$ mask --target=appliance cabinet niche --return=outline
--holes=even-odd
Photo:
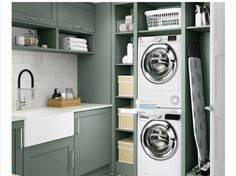
[[[14,173],[18,175],[22,175],[23,176],[23,121],[12,122],[12,173]]]
[[[88,32],[93,33],[94,31],[94,7],[92,4],[84,3],[58,3],[58,26],[61,27],[69,28],[73,30],[80,31]]]
[[[73,176],[74,174],[74,158],[73,141],[73,137],[69,137],[63,139],[33,146],[24,148],[24,176]]]
[[[111,108],[104,108],[102,109],[92,110],[88,111],[80,112],[75,113],[75,176],[83,175],[105,166],[109,166],[111,162]]]
[[[13,20],[21,20],[23,21],[36,23],[50,25],[57,25],[57,3],[47,2],[13,2],[12,5],[12,16]]]

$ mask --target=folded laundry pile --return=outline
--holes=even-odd
[[[70,50],[74,50],[79,51],[88,52],[87,40],[86,39],[71,37],[63,37],[61,38],[60,39],[60,47],[61,49]]]

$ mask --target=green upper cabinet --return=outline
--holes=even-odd
[[[55,141],[50,142],[25,148],[24,151],[24,176],[74,176],[74,158],[73,141],[73,137],[68,137],[70,138],[66,138]]]
[[[83,112],[75,113],[75,175],[77,176],[85,174],[107,165],[111,163],[111,108],[103,108],[105,109],[92,110]]]
[[[57,3],[47,2],[13,2],[12,5],[12,16],[13,20],[21,20],[29,22],[44,24],[55,25],[57,24]]]
[[[19,121],[17,122],[13,122],[12,125],[12,173],[14,173],[18,175],[22,175],[23,176],[23,121]]]
[[[58,3],[58,23],[59,27],[63,27],[68,28],[79,31],[85,32],[89,32],[93,33],[94,31],[94,7],[92,4],[84,3]]]

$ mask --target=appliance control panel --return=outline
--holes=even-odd
[[[174,114],[166,114],[165,117],[166,120],[180,120],[180,115]]]

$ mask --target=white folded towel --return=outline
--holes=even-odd
[[[65,46],[61,49],[69,50],[73,50],[80,51],[88,52],[88,48],[77,47],[75,46]]]
[[[64,42],[68,41],[67,42],[69,41],[72,42],[84,43],[87,43],[87,40],[86,39],[71,37],[64,37],[60,39]]]
[[[60,46],[61,48],[66,47],[71,47],[72,46],[73,47],[74,46],[83,48],[87,48],[88,47],[86,43],[82,43],[74,42],[66,41],[68,42],[60,42]]]

